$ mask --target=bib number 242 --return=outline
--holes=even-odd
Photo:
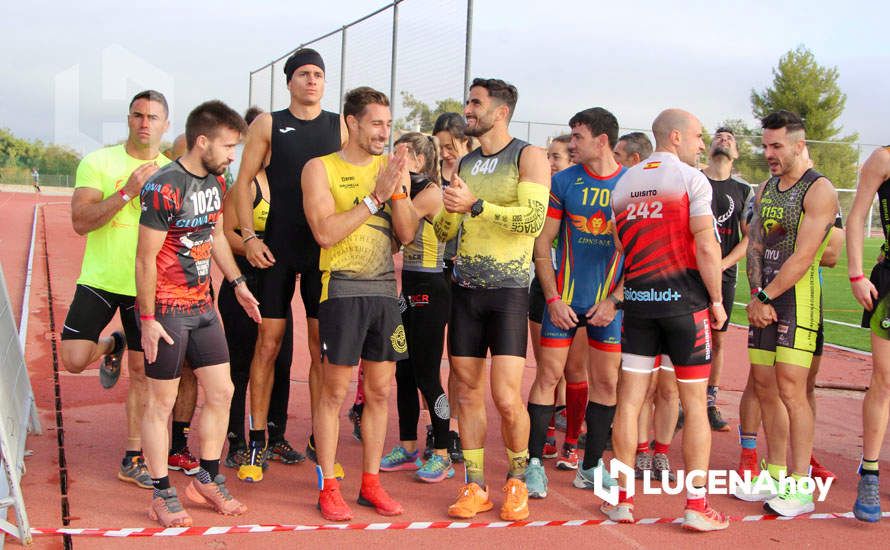
[[[649,202],[645,202],[629,203],[626,208],[627,212],[627,220],[646,219],[659,219],[663,217],[662,213],[663,205],[661,201],[653,201]]]

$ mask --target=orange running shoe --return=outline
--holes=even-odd
[[[394,516],[403,514],[404,510],[402,506],[390,496],[379,483],[373,484],[363,484],[360,490],[357,502],[360,505],[374,508],[377,513],[384,516]]]
[[[528,495],[528,490],[524,481],[516,478],[510,478],[504,487],[505,499],[500,511],[500,516],[503,521],[520,521],[529,518]]]
[[[461,488],[459,494],[457,501],[448,508],[448,515],[455,518],[468,519],[475,517],[478,513],[490,511],[493,507],[493,503],[489,500],[489,494],[487,490],[480,487],[477,483],[471,482]]]
[[[222,515],[233,516],[241,515],[247,511],[247,507],[234,498],[229,492],[225,485],[226,477],[220,474],[216,476],[212,482],[204,484],[197,479],[193,479],[186,489],[186,496],[195,503],[207,503]]]
[[[192,525],[192,519],[184,509],[177,495],[176,489],[172,487],[164,490],[159,491],[160,495],[152,498],[151,504],[148,513],[150,519],[157,522],[162,526],[166,528],[171,527],[188,527]]]
[[[319,497],[317,506],[320,511],[323,518],[329,521],[349,521],[353,517],[350,509],[342,497],[337,479],[331,478],[323,481],[324,485],[323,489],[319,491]]]

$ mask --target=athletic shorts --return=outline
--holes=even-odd
[[[570,346],[577,330],[581,326],[586,327],[588,343],[589,347],[608,352],[621,352],[621,329],[623,312],[618,311],[610,324],[603,327],[587,324],[585,315],[589,308],[572,308],[579,320],[579,325],[567,330],[562,329],[556,326],[551,319],[549,309],[545,309],[541,333],[541,346],[555,348]]]
[[[764,328],[749,327],[748,347],[750,364],[771,366],[778,362],[809,368],[817,345],[818,334],[821,323],[821,287],[813,289],[812,293],[819,299],[809,299],[805,287],[799,285],[788,290],[779,299],[772,301],[778,320]]]
[[[814,356],[822,356],[824,349],[824,324],[820,324],[818,329],[815,349],[813,353]]]
[[[116,311],[120,310],[120,319],[125,333],[128,350],[141,352],[141,334],[136,320],[135,297],[112,293],[86,285],[78,284],[64,324],[61,336],[62,340],[88,340],[97,343],[101,333],[110,322]]]
[[[451,316],[449,323],[448,343],[450,352],[453,356],[485,358],[489,349],[492,356],[503,355],[526,357],[527,352],[528,330],[527,320],[528,310],[528,292],[526,288],[469,289],[453,284]]]
[[[320,248],[307,228],[299,230],[299,238],[292,245],[300,256],[297,262],[288,262],[283,256],[270,267],[261,271],[260,295],[256,297],[260,303],[260,310],[262,318],[285,319],[288,315],[295,290],[297,277],[300,276],[300,295],[308,318],[318,318],[318,309],[321,292],[321,272],[318,266]]]
[[[193,314],[169,313],[155,313],[156,318],[173,340],[172,345],[166,343],[163,339],[159,339],[157,356],[154,363],[145,362],[145,371],[148,378],[160,380],[172,380],[180,377],[184,358],[188,360],[189,364],[193,369],[222,364],[229,362],[228,347],[223,328],[215,309],[209,306],[206,311]]]
[[[544,295],[543,290],[537,277],[533,277],[528,291],[529,299],[528,319],[533,322],[540,324],[542,324],[546,307],[546,301]]]
[[[622,356],[622,370],[630,372],[651,373],[656,369],[656,357],[662,355],[660,367],[669,370],[671,365],[679,382],[696,382],[707,381],[710,375],[712,348],[710,315],[708,309],[676,316],[654,319],[624,315],[621,344]]]
[[[402,321],[397,297],[370,296],[368,297],[345,297],[328,299],[319,305],[318,316],[322,358],[326,358],[330,364],[345,366],[357,366],[360,359],[378,362],[402,360],[408,358],[406,335]]]
[[[870,279],[872,283],[878,291],[878,299],[875,303],[872,311],[864,310],[863,313],[861,326],[865,328],[869,328],[874,334],[884,339],[890,339],[890,264],[884,262],[876,264],[872,271]]]
[[[723,280],[722,285],[723,306],[727,316],[727,318],[722,327],[713,329],[719,332],[727,332],[730,321],[733,308],[736,286],[736,279],[732,279],[728,280]]]

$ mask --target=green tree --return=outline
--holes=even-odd
[[[448,112],[463,113],[463,104],[460,99],[448,98],[436,101],[433,107],[418,99],[409,92],[402,91],[402,106],[409,111],[406,116],[396,121],[396,128],[411,131],[418,130],[425,133],[430,133],[437,118],[442,114]]]
[[[68,147],[51,144],[47,145],[39,140],[30,141],[17,137],[7,129],[0,129],[0,167],[5,182],[22,183],[30,181],[30,170],[36,166],[41,174],[50,175],[74,175],[80,159],[79,155]]]
[[[838,85],[839,73],[837,67],[824,67],[819,64],[811,51],[802,45],[782,56],[773,72],[773,81],[770,87],[760,92],[752,89],[751,96],[752,111],[756,117],[761,118],[778,109],[790,110],[800,115],[805,120],[807,139],[819,141],[834,141],[838,143],[810,143],[809,149],[815,168],[824,174],[839,188],[853,188],[857,180],[858,150],[851,144],[859,139],[857,133],[841,137],[842,127],[837,123],[845,108],[846,96]]]

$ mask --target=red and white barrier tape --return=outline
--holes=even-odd
[[[65,528],[55,529],[31,528],[32,536],[61,536],[65,535],[81,537],[160,537],[183,536],[213,536],[233,534],[317,531],[362,531],[452,529],[497,528],[549,527],[574,527],[608,525],[617,525],[613,521],[602,519],[581,520],[498,522],[478,522],[474,523],[450,521],[429,522],[372,523],[304,525],[288,525],[284,524],[165,528],[156,527],[140,528],[105,529],[93,528]],[[773,515],[754,515],[732,518],[732,522],[787,521],[841,519],[853,519],[852,511],[845,513],[813,513],[790,518]],[[683,518],[647,518],[636,521],[636,525],[647,525],[673,523],[682,523]],[[883,512],[882,517],[890,517],[890,512]]]

